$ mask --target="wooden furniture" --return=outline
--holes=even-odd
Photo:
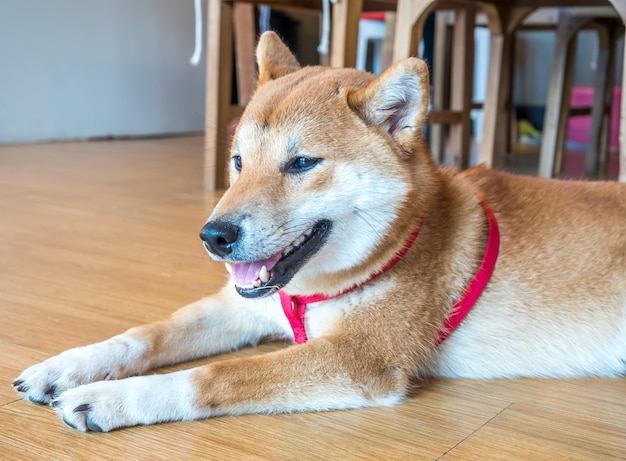
[[[474,107],[472,98],[474,79],[474,30],[476,26],[476,8],[471,4],[464,8],[458,9],[451,15],[442,11],[437,13],[435,19],[434,56],[431,100],[432,108],[429,117],[431,136],[431,152],[437,163],[457,167],[462,169],[468,167],[470,162],[470,146],[472,131],[470,112]],[[444,129],[446,125],[450,126],[449,141],[446,148]]]
[[[396,14],[388,14],[387,22],[391,27],[395,19],[392,61],[417,54],[417,49],[426,15],[435,9],[450,8],[457,10],[457,19],[452,46],[453,86],[451,93],[451,106],[449,110],[440,109],[434,94],[431,123],[446,123],[451,125],[450,149],[452,156],[459,157],[461,167],[467,166],[471,128],[469,113],[472,107],[470,70],[473,66],[473,30],[476,10],[479,6],[486,15],[491,34],[487,93],[484,105],[484,127],[478,153],[478,162],[493,166],[498,155],[506,151],[509,114],[511,110],[511,79],[513,34],[524,18],[539,7],[594,6],[613,6],[623,23],[626,19],[626,0],[356,0],[338,0],[333,5],[333,20],[330,65],[335,66],[354,66],[355,62],[358,27],[358,20],[363,10],[391,11],[395,8]],[[210,189],[225,187],[225,162],[229,141],[226,125],[240,114],[243,108],[230,103],[232,79],[233,31],[234,13],[238,4],[264,3],[276,8],[301,8],[321,10],[322,0],[289,1],[285,0],[217,0],[209,2],[207,78],[207,93],[205,167],[205,185]],[[626,117],[620,120],[620,181],[626,182]],[[626,90],[622,95],[622,113],[626,115]],[[626,72],[622,77],[622,87],[626,82]]]
[[[623,32],[623,25],[616,20],[616,12],[611,8],[563,8],[559,23],[555,51],[555,57],[553,61],[544,126],[544,133],[540,156],[539,175],[543,177],[558,176],[562,169],[567,131],[567,123],[570,116],[591,114],[590,134],[585,165],[585,176],[590,179],[596,178],[603,179],[605,175],[608,149],[609,115],[613,93],[615,64],[615,51],[617,39]],[[594,87],[594,100],[591,108],[570,108],[570,103],[577,32],[586,27],[592,27],[597,31],[599,39],[599,49]]]
[[[436,163],[452,167],[465,168],[475,159],[470,159],[471,147],[469,141],[474,130],[473,119],[468,119],[473,109],[482,109],[486,91],[486,75],[487,69],[467,57],[472,55],[485,59],[484,53],[488,51],[489,34],[487,17],[481,10],[476,11],[474,23],[474,35],[464,22],[474,19],[463,16],[457,22],[455,10],[438,10],[434,14],[434,48],[433,52],[430,127],[430,144],[431,154]],[[520,30],[555,30],[558,19],[558,8],[543,8],[526,17],[520,25]],[[505,164],[508,156],[503,154],[517,153],[522,149],[527,152],[534,151],[539,154],[540,144],[532,145],[516,142],[516,126],[514,107],[508,114],[510,130],[504,137],[508,141],[503,150],[498,153]],[[447,144],[446,125],[451,125],[461,134],[462,138],[452,139],[452,144]],[[455,91],[459,93],[459,82],[463,82],[463,97],[451,102],[451,93]],[[476,128],[482,132],[482,120],[476,119]],[[515,67],[515,59],[510,58],[510,65]],[[480,33],[481,28],[486,33]],[[464,142],[459,146],[459,140]]]
[[[626,0],[482,0],[478,1],[460,0],[449,1],[443,0],[398,0],[393,55],[395,60],[416,54],[423,24],[428,13],[439,8],[452,7],[461,11],[479,4],[487,16],[491,33],[490,54],[488,78],[488,91],[484,106],[485,113],[483,134],[478,156],[478,161],[492,166],[497,155],[505,150],[508,114],[511,108],[510,93],[511,52],[514,32],[525,17],[538,7],[597,6],[613,6],[622,22],[626,22]],[[622,115],[620,125],[620,181],[626,182],[626,92],[622,92]],[[456,144],[450,148],[461,151],[465,138],[467,128],[461,127],[455,128],[462,134],[451,140]],[[463,107],[460,125],[470,125]],[[459,34],[454,45],[462,46],[463,34]],[[626,72],[622,77],[622,88],[626,82]],[[459,99],[464,99],[463,88],[461,88]]]
[[[226,186],[226,159],[229,146],[228,123],[239,116],[252,91],[256,72],[248,63],[254,62],[252,55],[256,38],[254,34],[236,34],[244,40],[237,45],[238,67],[244,78],[237,79],[249,84],[240,89],[239,105],[232,105],[231,100],[233,75],[232,70],[234,28],[239,26],[243,30],[253,31],[251,24],[251,6],[261,4],[280,9],[300,9],[322,11],[322,0],[212,0],[208,3],[207,52],[206,117],[205,134],[206,138],[205,155],[205,184],[208,189],[222,188]],[[395,9],[396,0],[340,0],[332,4],[332,36],[330,46],[330,65],[338,67],[355,67],[356,57],[359,19],[363,11],[386,11]]]

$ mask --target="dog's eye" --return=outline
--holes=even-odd
[[[240,172],[242,168],[242,160],[240,155],[236,155],[232,157],[233,166],[237,172]]]
[[[283,172],[291,174],[296,174],[304,172],[310,170],[323,160],[320,158],[313,158],[305,156],[301,156],[299,157],[295,157],[288,161],[282,168]]]

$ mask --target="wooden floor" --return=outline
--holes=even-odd
[[[390,408],[274,416],[256,415],[125,429],[107,434],[77,432],[64,425],[50,408],[19,401],[9,385],[22,369],[64,349],[105,339],[136,324],[156,320],[176,308],[214,291],[224,280],[225,270],[206,256],[196,235],[217,199],[202,188],[202,141],[200,137],[134,141],[13,146],[0,147],[0,460],[78,459],[145,460],[204,459],[287,460],[327,459],[338,460],[626,460],[626,379],[536,380],[491,381],[449,380],[432,381],[409,403]],[[238,354],[258,353],[285,346],[270,345]]]

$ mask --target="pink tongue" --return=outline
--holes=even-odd
[[[250,285],[259,278],[259,273],[264,265],[269,272],[272,269],[281,257],[281,252],[268,259],[257,261],[241,263],[234,263],[232,266],[232,274],[236,284],[240,286],[246,286]]]

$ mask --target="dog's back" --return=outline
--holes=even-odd
[[[501,232],[501,246],[496,268],[489,285],[460,329],[438,348],[431,362],[430,371],[437,375],[474,377],[529,376],[622,375],[626,369],[626,185],[615,183],[547,180],[502,173],[479,167],[459,174],[463,179],[475,185],[479,194],[490,204],[497,216]]]

